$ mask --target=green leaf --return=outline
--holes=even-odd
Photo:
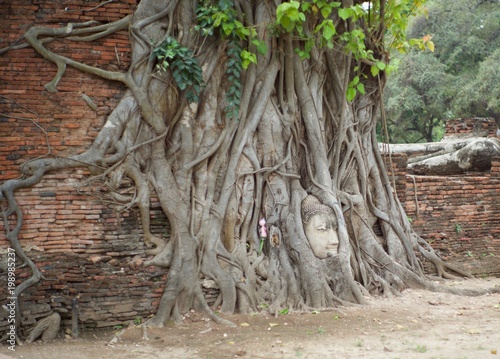
[[[292,32],[294,28],[294,22],[293,22],[288,18],[283,18],[282,20],[281,18],[280,24],[284,27],[287,32]]]
[[[384,70],[386,66],[386,64],[384,62],[378,61],[377,60],[376,65],[380,70]]]
[[[214,27],[216,27],[216,28],[220,26],[222,22],[227,22],[228,18],[229,19],[227,15],[221,12],[218,13],[214,15],[215,19],[214,23]]]
[[[321,12],[322,16],[326,19],[331,14],[332,10],[332,8],[328,6],[325,6],[321,8]]]
[[[343,9],[339,9],[338,13],[340,17],[344,20],[348,19],[348,18],[353,16],[353,12],[352,9],[348,8],[341,8]]]
[[[295,51],[299,56],[302,59],[300,60],[310,59],[310,53],[307,51],[303,51],[297,48],[296,47]]]
[[[265,42],[257,39],[255,39],[251,41],[253,42],[252,43],[257,46],[256,47],[257,52],[261,54],[261,55],[265,55],[267,53],[268,49],[268,48]]]
[[[305,15],[299,11],[300,3],[297,1],[291,0],[290,2],[286,2],[279,5],[276,10],[276,15],[277,23],[283,27],[288,32],[292,32],[296,26],[296,22],[300,21],[305,21]]]
[[[242,65],[244,69],[247,69],[250,63],[252,63],[256,64],[257,62],[257,60],[256,55],[246,50],[242,50],[241,52],[241,56],[242,60],[243,60]]]
[[[301,5],[301,10],[305,12],[308,12],[311,7],[311,4],[307,2],[303,2]]]
[[[376,65],[372,65],[370,69],[371,73],[373,77],[376,77],[380,71],[380,70]]]
[[[325,23],[323,27],[323,38],[327,41],[328,41],[335,35],[336,31],[336,30],[334,26],[333,21],[329,19],[330,20],[325,20]]]
[[[235,26],[234,23],[223,23],[222,26],[222,28],[225,34],[228,36],[233,32]]]
[[[356,88],[359,93],[364,94],[365,94],[365,90],[364,85],[363,83],[358,83],[360,84],[357,84]]]
[[[349,87],[347,91],[346,96],[347,100],[350,102],[355,98],[357,91],[356,93],[356,89]]]
[[[289,313],[289,309],[287,308],[285,308],[281,310],[280,309],[279,314],[280,314],[284,315]]]

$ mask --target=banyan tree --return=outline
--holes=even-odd
[[[91,22],[29,28],[23,39],[58,70],[54,79],[45,86],[48,91],[55,91],[68,66],[110,81],[119,81],[127,88],[118,104],[105,121],[92,144],[86,151],[64,158],[41,158],[21,166],[23,178],[6,181],[0,186],[4,218],[18,224],[7,231],[8,240],[29,265],[33,265],[23,253],[18,238],[23,209],[16,204],[15,190],[38,183],[47,172],[84,166],[103,184],[112,200],[139,208],[147,259],[144,265],[169,268],[160,306],[148,325],[161,326],[169,319],[178,320],[186,310],[198,309],[218,320],[202,294],[201,279],[214,280],[220,294],[214,306],[222,313],[246,313],[264,308],[274,314],[283,309],[296,310],[331,307],[343,303],[363,303],[366,294],[397,294],[407,287],[447,290],[427,280],[423,270],[422,259],[433,261],[440,275],[446,276],[447,270],[467,274],[444,263],[426,242],[414,232],[394,192],[385,166],[391,157],[380,153],[376,135],[377,120],[385,121],[381,98],[393,48],[405,51],[412,46],[428,49],[433,47],[430,37],[408,40],[403,36],[409,18],[422,9],[422,0],[385,1],[263,0],[140,0],[133,14],[111,23]],[[49,50],[46,44],[63,39],[70,41],[92,41],[128,28],[132,60],[127,72],[103,70]],[[171,226],[171,237],[166,241],[150,232],[150,199],[156,196]],[[134,184],[135,195],[130,197],[119,190],[124,182]],[[18,293],[33,283],[17,286]]]

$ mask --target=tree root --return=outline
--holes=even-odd
[[[420,243],[425,245],[426,247],[425,249],[420,246],[419,245],[418,249],[422,256],[433,263],[436,269],[438,277],[442,277],[448,279],[456,279],[457,277],[450,274],[446,272],[446,268],[464,277],[470,278],[474,278],[470,273],[455,266],[449,263],[444,262],[436,253],[434,249],[430,247],[427,242],[426,242],[419,238]]]
[[[41,334],[43,342],[47,342],[55,339],[60,328],[60,324],[61,318],[59,313],[55,312],[39,321],[30,334],[26,340],[27,343],[31,343],[37,339]]]

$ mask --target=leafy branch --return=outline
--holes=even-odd
[[[241,72],[252,64],[257,64],[257,54],[252,52],[240,45],[243,41],[254,45],[257,52],[263,55],[267,52],[267,46],[264,41],[258,39],[256,30],[253,28],[245,27],[237,18],[237,14],[234,8],[231,0],[220,0],[217,6],[213,5],[208,1],[203,2],[196,10],[198,24],[194,28],[204,36],[209,36],[214,35],[215,28],[220,30],[220,36],[228,41],[228,46],[226,52],[229,58],[226,71],[230,85],[226,95],[227,106],[226,107],[226,115],[232,118],[237,118],[239,111],[241,99]]]
[[[294,49],[302,60],[309,59],[311,50],[315,45],[320,48],[333,49],[335,42],[343,42],[342,48],[350,54],[357,61],[369,64],[371,76],[376,77],[382,71],[391,71],[394,67],[389,64],[387,59],[375,57],[373,49],[368,48],[368,36],[375,38],[381,36],[385,38],[383,49],[379,49],[381,54],[386,53],[392,49],[396,49],[403,52],[413,48],[434,51],[434,46],[430,36],[425,36],[421,39],[406,39],[406,30],[409,17],[426,10],[423,6],[425,0],[403,0],[395,2],[387,2],[382,9],[379,2],[367,2],[364,7],[358,4],[347,7],[341,7],[341,2],[322,0],[312,0],[301,2],[294,0],[290,0],[279,5],[276,10],[276,25],[284,31],[298,37],[303,43],[303,47]],[[360,81],[360,77],[356,74],[348,85],[346,96],[348,101],[352,101],[358,93],[365,94],[364,86]],[[333,21],[334,15],[343,21],[348,22],[352,25],[351,30],[338,34]],[[303,29],[306,23],[310,23],[312,17],[317,20],[311,34]],[[382,24],[382,28],[370,27],[370,24]],[[367,24],[367,28],[363,27]]]
[[[157,67],[158,71],[167,71],[170,67],[173,77],[181,91],[186,90],[186,98],[188,103],[199,102],[199,96],[204,85],[202,74],[202,70],[197,60],[193,56],[192,52],[189,48],[184,47],[171,37],[167,37],[160,45],[153,50],[151,56],[158,60]]]

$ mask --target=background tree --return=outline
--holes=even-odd
[[[102,184],[114,200],[139,207],[144,236],[150,258],[145,264],[170,268],[159,307],[149,325],[162,326],[169,319],[179,320],[183,312],[196,307],[220,322],[205,301],[199,279],[214,279],[221,293],[215,305],[224,313],[256,311],[263,302],[271,314],[283,310],[330,307],[337,303],[364,302],[363,295],[369,293],[391,295],[409,286],[467,294],[483,293],[438,286],[426,280],[418,254],[433,261],[441,276],[445,267],[466,274],[442,262],[427,243],[415,234],[393,192],[376,139],[376,119],[379,115],[390,47],[409,48],[404,33],[408,19],[423,5],[420,1],[376,1],[366,2],[288,1],[209,1],[141,0],[132,16],[110,24],[69,24],[63,27],[31,27],[23,38],[59,70],[46,89],[54,92],[67,66],[123,84],[128,88],[87,151],[64,158],[41,158],[22,165],[23,178],[6,181],[0,188],[7,237],[18,254],[33,270],[33,277],[16,288],[16,295],[39,279],[39,271],[24,253],[18,239],[23,217],[13,192],[37,183],[47,172],[86,165],[94,175],[87,181]],[[127,72],[107,71],[50,51],[45,44],[62,38],[72,41],[91,41],[122,29],[130,29],[131,65]],[[155,194],[171,225],[171,238],[166,242],[152,235],[149,228],[150,197]],[[326,257],[310,247],[317,237],[307,238],[304,227],[316,212],[329,219],[328,226],[321,224],[314,229],[333,235]],[[121,189],[131,182],[137,191],[132,198]],[[412,41],[421,48],[431,45],[428,38]]]
[[[396,56],[401,62],[398,71],[389,77],[385,97],[390,139],[391,143],[430,142],[441,139],[444,133],[443,124],[446,119],[462,117],[491,117],[500,122],[500,115],[498,101],[498,85],[499,75],[497,63],[500,44],[500,8],[497,1],[460,0],[452,2],[440,0],[430,0],[428,4],[428,13],[415,18],[409,27],[408,36],[413,38],[430,34],[435,45],[435,52],[410,52],[409,54]]]
[[[385,92],[389,142],[402,142],[406,143],[431,142],[442,137],[444,131],[443,122],[443,109],[451,100],[447,92],[443,91],[453,79],[446,72],[446,66],[440,63],[438,59],[428,53],[416,52],[410,52],[401,62],[395,74],[391,76]]]

